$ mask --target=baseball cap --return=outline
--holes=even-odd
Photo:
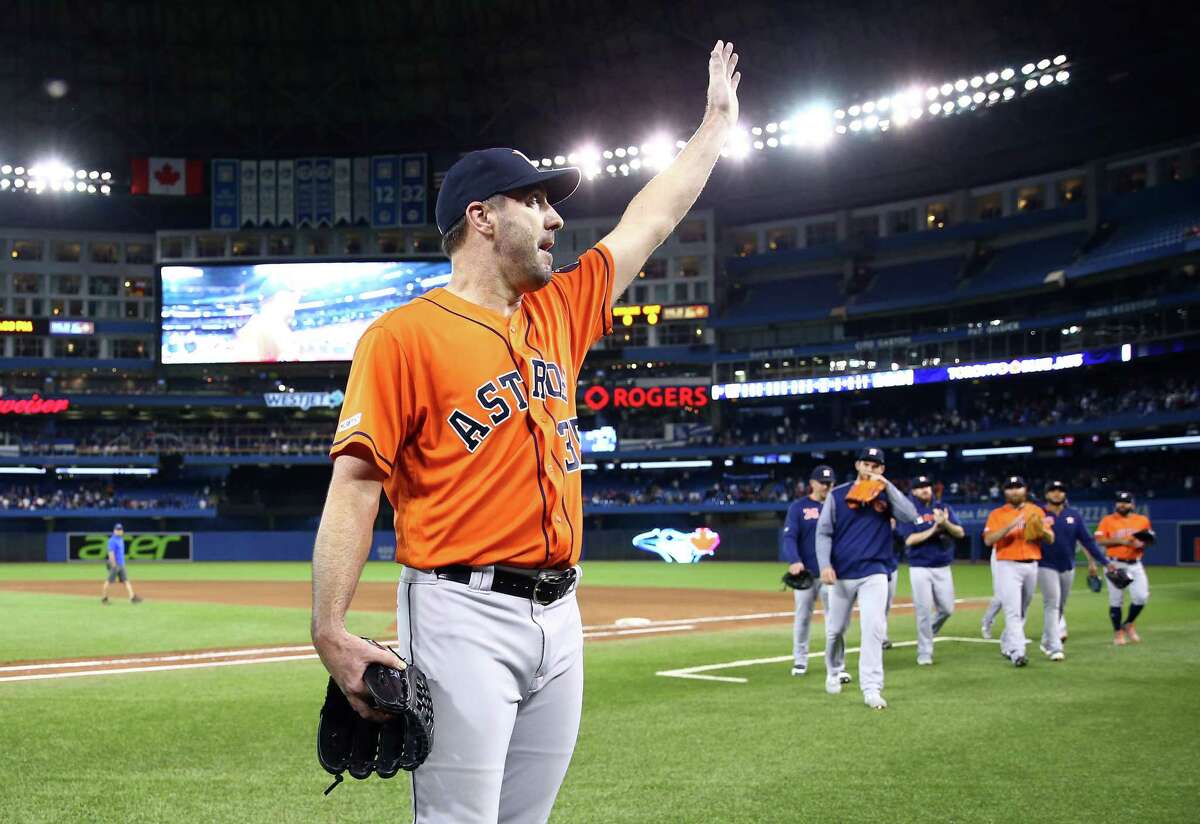
[[[857,460],[864,461],[870,461],[882,464],[886,464],[884,452],[880,449],[876,447],[865,447],[858,453]]]
[[[120,523],[115,523],[113,527],[114,531],[115,530],[123,529],[123,525]]]
[[[1055,480],[1047,483],[1045,489],[1046,492],[1053,491],[1058,491],[1067,492],[1066,484],[1060,480]]]
[[[932,480],[928,475],[919,475],[914,478],[911,483],[911,488],[914,489],[922,487],[930,487],[933,485]]]
[[[1024,479],[1020,476],[1014,475],[1006,477],[1006,478],[1003,484],[1003,489],[1017,488],[1026,486]]]
[[[496,194],[533,185],[543,185],[546,189],[549,202],[555,204],[569,197],[579,185],[581,174],[577,166],[544,171],[536,168],[528,158],[517,150],[506,148],[492,148],[468,153],[452,165],[445,175],[436,202],[435,215],[439,231],[445,235],[464,214],[469,203],[484,200]]]
[[[1121,502],[1134,503],[1133,493],[1126,491],[1118,491],[1116,494],[1116,502]]]
[[[818,481],[828,483],[833,483],[836,479],[836,475],[833,469],[827,465],[818,465],[812,471],[810,475],[810,480]]]

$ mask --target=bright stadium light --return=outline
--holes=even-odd
[[[911,451],[903,453],[905,459],[913,460],[914,459],[943,458],[949,457],[947,450],[925,450],[923,451]]]
[[[1182,436],[1118,440],[1114,442],[1114,446],[1120,449],[1180,446],[1200,444],[1200,435]]]
[[[1065,84],[1070,77],[1068,56],[1061,54],[1056,57],[1027,62],[1021,66],[1022,87],[1008,85],[1018,77],[1018,70],[1011,67],[983,71],[950,81],[903,86],[906,90],[841,107],[816,105],[804,110],[797,116],[737,127],[721,152],[722,157],[738,160],[745,159],[754,151],[774,150],[780,147],[821,147],[838,137],[910,126],[924,115],[949,115],[975,111],[979,106],[1005,103],[1022,98],[1021,88],[1028,94],[1057,83]],[[665,133],[643,144],[631,144],[601,151],[581,149],[532,161],[535,166],[548,168],[570,164],[580,166],[586,179],[591,180],[603,174],[614,176],[647,170],[656,171],[666,166],[677,152],[667,149],[673,141],[676,150],[684,148],[687,142]],[[97,180],[96,174],[80,170],[76,175],[82,180]],[[631,162],[640,157],[641,163]]]
[[[962,449],[960,454],[964,457],[974,457],[1019,454],[1028,454],[1034,451],[1033,446],[1029,445],[1022,445],[1021,446],[995,447]]]

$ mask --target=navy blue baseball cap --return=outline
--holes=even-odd
[[[858,461],[870,461],[878,463],[882,465],[886,463],[883,450],[876,447],[864,447],[857,456]]]
[[[115,523],[113,527],[114,531],[123,529],[123,525],[120,523]]]
[[[534,185],[545,186],[549,202],[555,204],[564,200],[572,194],[580,183],[581,173],[577,166],[541,171],[524,155],[517,150],[506,148],[493,148],[468,153],[451,166],[446,173],[437,198],[435,213],[438,229],[444,236],[463,216],[470,203],[484,200],[497,194]]]
[[[1065,493],[1067,492],[1067,486],[1062,480],[1054,480],[1047,483],[1045,489],[1046,492],[1053,491],[1061,491]]]
[[[1118,491],[1116,494],[1116,502],[1134,503],[1134,498],[1132,493],[1127,491]]]
[[[1025,487],[1027,485],[1021,476],[1014,475],[1006,477],[1002,488],[1005,489]]]
[[[817,465],[812,471],[810,475],[810,480],[828,483],[834,483],[836,479],[835,471],[828,465]]]
[[[923,487],[932,487],[933,483],[930,477],[925,475],[919,475],[914,478],[911,483],[911,488],[915,489]]]

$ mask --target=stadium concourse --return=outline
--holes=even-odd
[[[889,0],[832,5],[532,2],[471,12],[472,4],[289,4],[89,4],[21,1],[5,11],[11,60],[0,63],[0,765],[0,820],[273,822],[429,820],[416,795],[424,776],[354,781],[331,795],[313,745],[333,649],[316,626],[314,544],[334,481],[330,448],[349,438],[394,482],[406,447],[376,443],[350,363],[373,322],[399,306],[411,321],[442,294],[484,311],[446,286],[466,276],[439,207],[471,187],[449,170],[465,156],[541,182],[579,178],[548,250],[565,283],[632,281],[610,307],[546,322],[611,326],[574,369],[496,328],[518,370],[468,387],[447,422],[483,467],[503,445],[497,426],[551,396],[566,406],[561,467],[535,445],[535,488],[513,471],[454,474],[463,495],[489,481],[476,507],[545,500],[552,471],[581,479],[581,516],[561,507],[582,564],[544,570],[528,595],[521,570],[417,562],[453,541],[396,542],[416,508],[384,506],[357,534],[367,562],[345,614],[348,633],[394,644],[417,666],[417,642],[457,633],[491,654],[513,597],[525,599],[514,621],[536,624],[537,680],[567,647],[555,643],[553,607],[578,594],[586,670],[578,740],[550,822],[1003,821],[1175,822],[1195,817],[1194,693],[1200,547],[1200,115],[1194,33],[1166,8],[1107,4],[1087,11],[1017,0],[997,11],[979,0],[919,9]],[[653,178],[708,150],[716,164],[698,199],[640,268],[615,253],[626,207]],[[440,393],[476,354],[465,332],[414,362]],[[872,572],[793,592],[780,579],[796,558],[818,577],[870,547]],[[470,688],[470,710],[498,703],[497,682],[451,667],[429,681],[438,690]],[[421,624],[413,608],[453,583],[475,606]],[[1115,784],[1064,778],[1098,752],[1116,766]],[[688,189],[668,173],[641,203],[640,228],[658,227],[644,204]],[[893,486],[861,500],[848,487],[878,466]],[[1129,588],[1084,575],[1098,561],[1129,573]],[[948,567],[931,566],[916,532],[927,529]],[[1020,547],[996,531],[1021,505]],[[480,513],[462,511],[442,531],[461,535]],[[846,633],[837,635],[851,589],[858,601]],[[452,755],[473,765],[488,737]],[[461,702],[442,703],[444,737]],[[503,707],[541,707],[532,691]],[[539,747],[567,730],[539,728]],[[501,813],[478,821],[544,820]],[[510,527],[499,516],[472,534]]]

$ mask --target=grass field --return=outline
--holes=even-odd
[[[717,670],[746,684],[661,678],[658,671],[790,654],[790,625],[589,643],[585,708],[579,743],[552,822],[1030,821],[1143,822],[1192,820],[1200,779],[1195,769],[1197,713],[1191,696],[1200,674],[1200,570],[1151,568],[1152,602],[1140,623],[1143,645],[1112,648],[1104,598],[1078,586],[1069,609],[1068,661],[1054,665],[1038,654],[1023,671],[1005,665],[992,644],[940,642],[935,667],[918,669],[909,647],[886,653],[888,711],[868,711],[854,685],[838,697],[824,694],[819,660],[805,679],[789,677],[787,662]],[[408,820],[408,785],[404,778],[352,782],[323,798],[327,777],[314,760],[313,738],[325,677],[317,661],[296,662],[0,684],[0,821],[372,822]],[[307,611],[190,603],[118,604],[103,610],[90,598],[0,591],[0,661],[307,640]],[[647,563],[587,565],[584,584],[767,590],[777,588],[779,565],[718,563],[679,567]],[[305,564],[131,565],[135,580],[157,577],[215,580],[305,580]],[[97,569],[70,565],[2,565],[0,581],[96,576]],[[989,593],[987,566],[962,566],[954,571],[960,598]],[[963,607],[945,628],[949,636],[977,637],[980,609]],[[352,629],[378,635],[392,616],[365,612],[352,616]],[[914,638],[912,612],[894,613],[889,630],[895,642]],[[395,567],[373,563],[369,580],[394,580]]]

